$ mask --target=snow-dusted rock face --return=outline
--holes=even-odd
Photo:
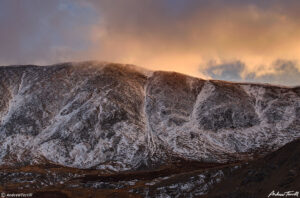
[[[149,72],[127,65],[90,62],[68,63],[50,66],[24,66],[0,67],[0,165],[10,165],[40,163],[45,160],[65,166],[81,168],[93,168],[116,171],[130,170],[167,163],[175,159],[191,160],[207,162],[229,162],[248,158],[257,153],[266,153],[274,150],[295,139],[300,138],[300,89],[253,84],[242,84],[217,81],[207,81],[171,72]]]

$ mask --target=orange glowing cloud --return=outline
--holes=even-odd
[[[206,2],[199,3],[192,1],[182,10],[177,13],[171,13],[158,1],[138,1],[134,0],[113,2],[105,1],[92,1],[102,14],[98,24],[93,26],[90,36],[94,45],[88,53],[95,59],[141,65],[151,69],[167,70],[176,71],[194,76],[207,77],[202,71],[210,67],[207,63],[212,60],[220,64],[227,62],[238,60],[246,64],[241,76],[244,77],[253,72],[258,76],[277,72],[273,64],[275,60],[289,60],[298,61],[300,49],[300,17],[295,18],[295,14],[290,7],[283,6],[279,1],[274,1],[274,4],[261,5],[253,3],[233,3],[239,1],[231,1],[228,5],[224,2],[219,4]],[[300,70],[299,64],[295,64],[296,68]]]

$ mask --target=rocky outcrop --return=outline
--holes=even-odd
[[[221,163],[238,161],[251,158],[258,154],[264,155],[300,137],[300,104],[299,87],[291,88],[259,84],[234,83],[219,81],[209,81],[191,77],[172,72],[153,72],[145,71],[130,65],[91,62],[67,63],[50,66],[18,66],[0,67],[0,164],[9,166],[35,164],[40,164],[46,161],[64,166],[80,168],[93,168],[110,171],[116,171],[133,170],[153,167],[166,164],[178,159],[191,161]]]

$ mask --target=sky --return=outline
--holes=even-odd
[[[290,86],[300,86],[300,0],[294,0],[178,0],[53,0],[49,1],[31,0],[0,0],[0,65],[31,64],[47,65],[61,62],[95,60],[129,64],[133,64],[153,70],[174,71],[206,79],[215,79],[231,81],[267,83]]]

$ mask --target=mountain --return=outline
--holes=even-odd
[[[34,197],[195,197],[266,197],[270,190],[299,190],[297,177],[300,173],[299,167],[300,107],[300,87],[288,87],[248,83],[237,83],[213,80],[205,80],[173,72],[150,71],[131,65],[88,61],[90,62],[65,63],[48,66],[25,65],[19,66],[0,66],[0,192],[35,193]]]
[[[120,171],[153,168],[178,160],[196,161],[211,163],[227,163],[250,159],[258,155],[264,155],[300,137],[300,87],[290,88],[259,84],[235,83],[211,80],[203,80],[172,72],[148,72],[133,66],[116,64],[93,62],[83,62],[79,63],[66,63],[50,66],[18,66],[0,67],[0,164],[8,166],[38,164],[48,162],[69,167],[88,169],[92,168],[110,171]]]

